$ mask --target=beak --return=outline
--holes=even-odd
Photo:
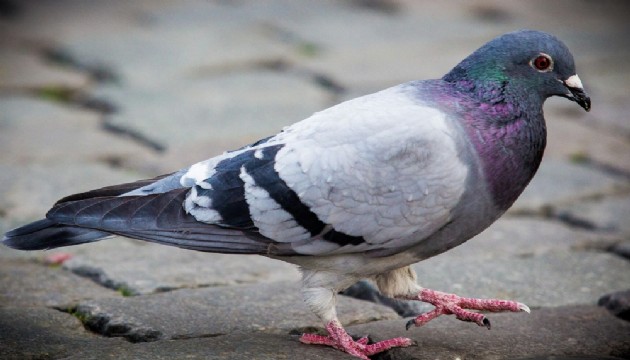
[[[591,102],[590,98],[586,93],[581,82],[580,78],[576,75],[572,75],[567,79],[562,82],[570,92],[563,96],[577,103],[587,111],[590,111],[591,107]]]

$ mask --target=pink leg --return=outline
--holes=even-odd
[[[311,334],[303,334],[300,339],[301,342],[307,344],[313,344],[331,346],[361,359],[368,360],[368,356],[388,350],[395,347],[405,347],[413,344],[412,340],[405,338],[395,338],[367,345],[368,338],[362,338],[356,341],[348,334],[343,327],[337,320],[333,320],[326,325],[326,329],[330,335],[326,336]]]
[[[458,320],[474,322],[481,326],[491,327],[489,320],[482,313],[473,312],[467,310],[482,310],[494,312],[505,311],[511,311],[516,312],[523,311],[530,312],[529,308],[525,305],[519,302],[504,300],[488,299],[463,298],[456,295],[427,289],[423,289],[414,299],[433,304],[436,308],[429,312],[420,315],[407,323],[407,330],[412,325],[421,326],[433,319],[443,314],[454,314]]]

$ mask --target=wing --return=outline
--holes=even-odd
[[[237,229],[254,229],[266,238],[273,239],[275,248],[299,254],[326,255],[341,253],[366,252],[377,254],[394,253],[413,245],[432,234],[450,221],[451,211],[457,204],[464,191],[468,167],[459,157],[458,128],[440,111],[419,103],[403,85],[346,102],[319,113],[286,129],[276,136],[254,146],[194,165],[182,178],[182,184],[192,188],[185,202],[185,211],[201,222]]]
[[[181,188],[165,192],[139,196],[97,197],[62,203],[55,206],[48,212],[47,219],[59,226],[87,229],[189,249],[212,252],[233,253],[254,253],[265,254],[271,241],[246,231],[224,228],[216,225],[201,223],[184,211],[183,204],[189,189]]]
[[[6,245],[17,249],[30,250],[47,249],[96,241],[114,234],[189,249],[212,252],[256,254],[271,254],[274,241],[261,236],[255,229],[244,229],[226,228],[216,224],[209,224],[198,221],[191,215],[186,212],[183,205],[191,189],[181,186],[179,180],[186,169],[182,171],[150,180],[145,180],[134,183],[112,186],[66,197],[55,204],[44,219],[7,232],[2,241]]]

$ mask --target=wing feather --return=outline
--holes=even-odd
[[[86,228],[112,234],[195,250],[212,252],[266,254],[273,241],[262,236],[253,231],[243,231],[200,222],[185,212],[182,205],[190,189],[181,188],[163,193],[140,196],[97,197],[62,203],[52,208],[47,215],[47,219],[58,225]]]

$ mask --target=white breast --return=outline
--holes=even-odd
[[[318,113],[306,120],[289,127],[282,136],[285,146],[276,157],[276,171],[323,222],[348,235],[364,237],[368,243],[388,248],[408,245],[431,234],[449,221],[450,212],[462,196],[468,168],[459,158],[455,141],[457,128],[440,110],[418,104],[401,86],[352,100]]]

